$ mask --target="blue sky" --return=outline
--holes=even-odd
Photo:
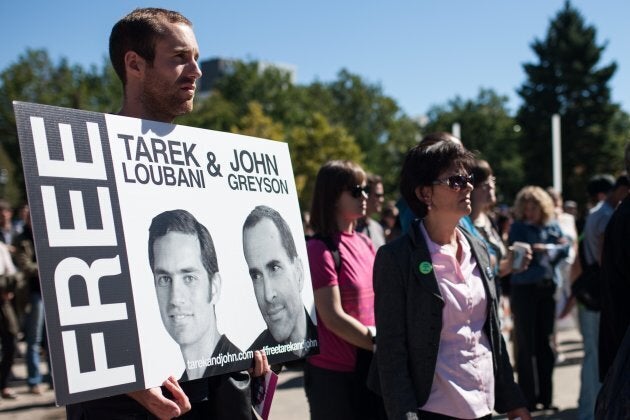
[[[443,104],[457,96],[467,99],[476,97],[480,87],[490,88],[510,98],[509,107],[514,110],[521,103],[515,91],[524,81],[523,63],[535,61],[530,45],[535,38],[544,39],[550,21],[563,6],[565,0],[415,0],[401,1],[347,0],[306,2],[293,0],[241,1],[192,0],[180,1],[111,0],[107,1],[66,0],[46,1],[20,0],[0,0],[0,13],[4,18],[0,30],[0,70],[4,69],[29,47],[47,49],[55,61],[64,56],[72,63],[88,66],[92,64],[102,65],[107,56],[107,41],[112,24],[135,7],[150,6],[170,8],[181,12],[193,21],[203,59],[219,56],[280,62],[297,66],[297,83],[333,80],[340,69],[345,68],[382,87],[385,94],[394,98],[405,112],[413,116],[425,114],[431,105]],[[598,44],[607,43],[601,66],[616,60],[618,69],[611,83],[612,99],[630,111],[630,3],[626,0],[575,0],[571,3],[580,10],[587,23],[596,26]]]

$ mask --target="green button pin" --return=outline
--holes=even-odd
[[[419,264],[419,271],[423,274],[427,274],[431,272],[432,270],[432,265],[430,262],[424,261]]]

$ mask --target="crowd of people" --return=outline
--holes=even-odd
[[[317,179],[333,165],[344,165],[352,169],[347,179],[340,179],[329,197],[330,215],[352,208],[351,217],[343,218],[345,228],[322,233],[320,228],[313,229],[315,241],[308,241],[315,296],[331,292],[321,289],[332,284],[341,289],[338,312],[357,309],[346,303],[357,290],[342,287],[345,276],[333,266],[330,248],[342,248],[340,265],[365,276],[354,281],[353,288],[367,281],[372,302],[363,301],[364,313],[355,314],[355,338],[328,326],[334,323],[321,314],[329,311],[330,303],[315,299],[320,331],[355,347],[355,358],[367,349],[368,337],[374,340],[372,368],[366,384],[373,392],[353,406],[359,387],[364,385],[361,363],[355,363],[353,380],[334,380],[333,367],[319,366],[340,389],[328,386],[326,412],[321,412],[323,396],[312,397],[312,358],[307,364],[305,386],[312,418],[463,418],[486,418],[495,411],[508,413],[508,418],[528,418],[533,411],[558,412],[553,402],[553,369],[563,356],[557,351],[556,323],[571,314],[577,300],[578,323],[584,344],[577,418],[593,420],[600,386],[628,327],[627,308],[613,302],[605,310],[585,302],[575,286],[578,278],[603,263],[606,226],[620,203],[628,201],[630,181],[626,172],[616,177],[595,174],[585,188],[584,217],[579,217],[574,200],[565,202],[555,189],[529,185],[520,189],[512,206],[496,206],[496,179],[488,162],[475,158],[456,138],[447,133],[431,133],[408,152],[400,174],[400,199],[395,213],[383,206],[385,192],[378,176],[362,174],[353,162],[324,164]],[[627,294],[627,261],[619,260],[609,269],[619,276],[612,287]],[[364,248],[362,257],[342,246],[350,237],[359,245],[369,240],[374,250]],[[617,321],[607,334],[600,334],[600,310]],[[371,416],[358,415],[368,396],[374,397],[373,408],[382,403],[385,410],[371,409]],[[322,354],[335,357],[339,354],[335,347],[322,340]],[[503,339],[512,340],[514,359],[510,362]],[[383,234],[392,226],[398,226],[398,241]],[[333,406],[356,414],[335,417]],[[334,243],[326,247],[321,235],[332,238]],[[395,222],[377,224],[394,214]],[[366,211],[357,215],[359,203]],[[598,359],[598,347],[606,350]],[[616,251],[615,258],[629,255]],[[375,330],[367,321],[373,316]],[[403,220],[398,214],[414,215]],[[620,298],[608,292],[609,300]],[[630,159],[630,144],[625,157]]]
[[[40,370],[41,356],[47,361],[44,313],[37,262],[31,227],[29,206],[24,204],[14,209],[6,200],[0,200],[0,250],[1,260],[0,291],[1,295],[0,310],[0,344],[2,349],[0,367],[0,396],[5,399],[15,399],[17,394],[8,386],[12,375],[12,368],[18,349],[18,340],[23,340],[27,343],[24,356],[27,368],[27,376],[26,380],[30,394],[41,395],[45,386],[53,386],[49,368],[44,376]]]
[[[615,351],[621,346],[628,323],[628,250],[628,176],[594,178],[587,188],[593,200],[584,224],[575,221],[575,203],[563,203],[558,193],[538,186],[523,186],[509,210],[498,210],[495,191],[501,180],[495,178],[490,164],[466,149],[459,139],[447,133],[430,133],[408,151],[400,172],[400,200],[384,201],[399,194],[384,190],[381,177],[367,173],[355,162],[335,160],[324,163],[317,174],[310,212],[303,214],[320,345],[319,354],[307,357],[304,367],[304,385],[312,419],[490,419],[494,412],[507,413],[508,418],[526,420],[537,410],[558,410],[553,404],[553,369],[558,356],[554,346],[555,320],[570,313],[577,296],[571,284],[595,264],[614,281],[601,295],[601,308],[586,307],[578,298],[580,329],[584,337],[585,351],[579,404],[580,418],[593,418],[600,381],[608,369],[616,370]],[[110,40],[110,56],[125,90],[120,115],[166,122],[192,110],[195,82],[202,75],[197,63],[199,52],[190,21],[178,13],[159,9],[138,9],[115,24]],[[29,392],[40,393],[42,378],[39,368],[44,325],[41,295],[27,206],[19,208],[15,219],[9,206],[0,202],[2,280],[0,389],[2,398],[16,397],[7,385],[18,337],[25,337]],[[195,381],[201,393],[168,378],[163,387],[67,406],[69,419],[115,418],[250,418],[250,377],[262,376],[270,370],[266,358],[257,352],[254,370]],[[228,386],[237,390],[239,403],[229,407],[220,397]],[[252,246],[245,249],[248,264],[256,268],[261,248]],[[271,226],[253,218],[242,234]],[[510,361],[505,340],[512,339],[515,358]],[[599,332],[600,314],[611,323]],[[626,150],[626,164],[630,170],[630,146]],[[607,350],[597,355],[603,344]]]

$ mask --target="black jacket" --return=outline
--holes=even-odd
[[[417,419],[417,409],[426,403],[430,394],[437,359],[442,323],[442,311],[444,304],[434,272],[425,268],[432,260],[417,219],[407,234],[380,248],[377,254],[374,269],[375,307],[377,334],[377,350],[367,385],[383,397],[389,419]],[[504,412],[527,405],[514,379],[508,355],[500,330],[497,308],[498,300],[488,252],[483,243],[462,229],[471,246],[473,255],[477,261],[486,293],[488,305],[488,315],[484,330],[489,340],[492,353],[495,381],[495,411]],[[423,262],[425,269],[420,269]]]

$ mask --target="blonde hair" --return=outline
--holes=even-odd
[[[545,190],[537,186],[525,186],[518,193],[515,200],[514,209],[515,218],[518,220],[523,220],[524,216],[524,210],[526,203],[533,202],[540,207],[542,215],[542,223],[546,224],[555,217],[554,204],[552,198]]]

